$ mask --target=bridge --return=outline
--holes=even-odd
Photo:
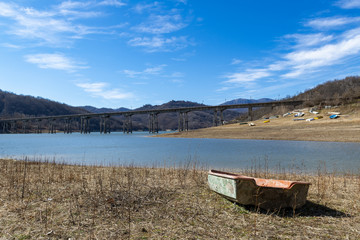
[[[113,116],[124,116],[123,129],[123,133],[132,133],[133,129],[132,124],[132,116],[140,114],[149,114],[149,123],[148,128],[150,133],[157,133],[159,130],[158,114],[177,112],[178,114],[178,131],[189,131],[189,126],[188,113],[194,111],[213,111],[213,126],[222,125],[224,122],[223,111],[228,110],[246,108],[248,109],[248,119],[253,121],[253,108],[266,107],[289,106],[295,107],[304,103],[306,100],[284,100],[280,101],[274,101],[262,103],[236,104],[229,105],[207,106],[186,107],[178,108],[144,110],[137,110],[117,112],[99,113],[92,113],[80,114],[32,117],[16,118],[0,119],[0,133],[26,133],[29,123],[35,123],[34,133],[41,133],[40,122],[47,121],[49,133],[57,133],[53,123],[57,120],[63,120],[63,133],[72,133],[71,123],[75,121],[79,122],[79,127],[78,131],[83,134],[87,134],[90,133],[90,119],[95,118],[99,118],[100,120],[99,124],[100,133],[110,133],[109,118]],[[17,125],[21,125],[20,129]]]

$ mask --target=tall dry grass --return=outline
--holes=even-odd
[[[112,167],[69,165],[50,162],[0,160],[0,239],[318,239],[339,238],[360,239],[360,173],[338,174],[334,172],[329,172],[321,166],[316,174],[310,175],[282,169],[278,171],[271,171],[266,167],[243,170],[244,173],[261,177],[311,181],[312,185],[309,192],[307,204],[299,210],[285,209],[274,212],[267,212],[251,207],[237,205],[210,191],[207,186],[207,171],[189,162],[181,167],[166,168],[156,167],[147,168],[132,166]]]

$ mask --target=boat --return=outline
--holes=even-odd
[[[300,117],[304,116],[304,113],[302,112],[298,112],[296,113],[295,113],[294,117]]]
[[[293,119],[293,121],[301,121],[306,119],[304,118],[297,118]]]
[[[314,118],[310,118],[306,119],[306,121],[314,121],[316,119]]]
[[[335,115],[331,115],[329,118],[331,119],[335,119],[339,117],[338,115],[334,114]]]
[[[256,178],[215,170],[210,170],[208,174],[208,184],[210,189],[228,199],[243,205],[252,205],[268,210],[278,210],[284,208],[292,208],[294,209],[302,207],[306,202],[309,187],[312,183],[306,182],[268,179]]]
[[[263,123],[269,123],[270,121],[271,120],[267,120],[263,121]]]

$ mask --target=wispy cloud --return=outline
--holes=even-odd
[[[159,75],[167,65],[163,64],[160,65],[152,67],[149,67],[141,71],[128,70],[128,69],[121,71],[129,78],[140,78],[145,79],[152,75]]]
[[[259,79],[270,76],[272,74],[266,69],[248,69],[244,72],[238,73],[234,73],[226,75],[223,77],[229,79],[224,83],[229,83],[238,84],[252,82],[258,79]]]
[[[25,60],[30,63],[36,64],[39,68],[48,69],[65,70],[63,71],[73,72],[77,70],[82,69],[89,68],[83,64],[79,62],[77,62],[61,54],[55,53],[57,54],[39,54],[27,55],[25,56]]]
[[[134,30],[140,32],[154,34],[161,34],[174,32],[179,30],[187,26],[188,25],[184,23],[182,18],[180,14],[176,14],[174,15],[151,15],[146,22],[144,22],[139,25],[134,27]]]
[[[7,48],[20,49],[23,47],[21,46],[9,43],[4,43],[0,45]]]
[[[235,58],[233,58],[231,62],[232,65],[236,65],[241,63],[242,61],[242,60]]]
[[[98,3],[91,1],[86,2],[66,1],[49,9],[41,11],[33,8],[20,6],[16,4],[0,2],[0,17],[8,19],[7,29],[6,34],[14,35],[23,39],[32,40],[36,43],[45,44],[49,46],[66,46],[75,39],[78,39],[90,34],[99,34],[110,33],[109,26],[103,27],[95,27],[87,26],[82,24],[76,23],[76,19],[93,18],[105,15],[103,12],[89,10],[100,4],[105,5],[122,5],[121,2],[115,1],[105,1]]]
[[[161,51],[164,52],[169,52],[181,49],[193,44],[184,36],[178,37],[173,36],[173,37],[168,38],[164,37],[155,36],[153,37],[137,37],[132,39],[127,42],[131,46],[135,46],[142,47],[148,52],[157,52]]]
[[[267,81],[271,78],[275,77],[282,81],[289,81],[300,78],[313,76],[315,72],[326,71],[329,66],[333,68],[349,62],[349,67],[353,66],[351,62],[353,58],[359,55],[360,51],[360,17],[339,17],[336,16],[332,17],[311,19],[303,25],[311,28],[311,33],[295,34],[288,34],[284,36],[284,40],[288,43],[287,53],[276,54],[278,60],[273,60],[270,64],[264,62],[260,68],[251,68],[239,69],[222,77],[226,79],[223,83],[226,86],[221,89],[226,90],[236,87],[243,86],[247,87],[249,83],[255,84],[259,81]],[[356,6],[355,1],[341,1],[342,6]],[[280,87],[285,87],[289,85],[281,83]],[[360,5],[360,1],[356,1]]]
[[[339,27],[352,23],[356,23],[360,22],[360,17],[329,17],[325,18],[321,18],[310,20],[310,21],[306,23],[306,25],[320,30],[328,29],[332,28]]]
[[[115,0],[105,0],[103,1],[102,1],[98,4],[101,5],[106,6],[110,6],[121,7],[126,5],[127,4],[121,1]]]
[[[130,99],[134,97],[134,94],[130,92],[126,92],[122,90],[117,88],[113,89],[109,89],[109,84],[104,82],[97,82],[93,83],[79,83],[75,85],[81,88],[86,92],[89,93],[94,97],[99,97],[103,98],[107,100],[119,100]]]
[[[341,0],[337,2],[336,5],[340,6],[340,7],[345,9],[360,8],[360,1],[358,0]]]
[[[189,14],[190,11],[185,12],[183,8],[186,4],[175,3],[173,6],[165,5],[159,2],[154,2],[149,4],[139,3],[132,9],[139,14],[148,14],[148,17],[142,18],[141,22],[130,28],[133,32],[132,38],[127,42],[130,46],[143,48],[147,52],[170,52],[185,48],[191,45],[194,45],[187,36],[182,36],[176,33],[185,28],[191,23],[192,18]]]
[[[148,4],[146,3],[140,3],[136,4],[134,8],[133,9],[136,13],[141,14],[145,12],[146,11],[153,11],[159,9],[161,6],[160,2],[155,1],[153,2]]]
[[[316,33],[314,34],[290,34],[285,36],[285,40],[286,39],[294,40],[295,42],[294,48],[298,48],[311,47],[318,45],[319,45],[330,42],[334,38],[333,35],[326,35],[322,33]]]

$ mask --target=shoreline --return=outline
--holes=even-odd
[[[241,124],[237,123],[201,129],[193,130],[186,132],[181,132],[165,133],[154,137],[190,138],[236,139],[269,140],[302,141],[340,142],[360,142],[360,116],[357,114],[353,114],[349,115],[340,115],[340,117],[336,119],[329,119],[327,115],[321,119],[310,121],[293,121],[293,117],[289,116],[272,119],[268,122],[264,124],[264,119],[246,122],[249,123],[253,123],[254,127],[247,124]],[[309,113],[305,113],[304,118],[310,118],[316,115]]]

